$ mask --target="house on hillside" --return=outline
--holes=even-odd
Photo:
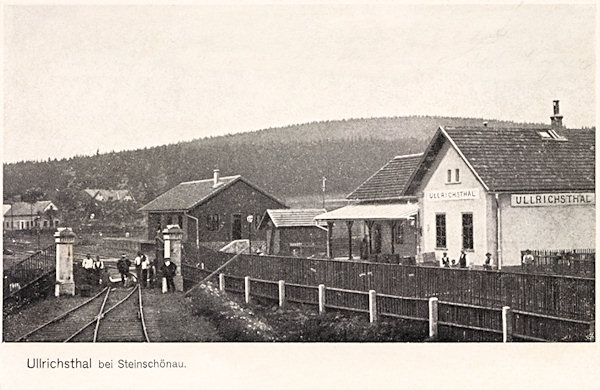
[[[383,261],[387,259],[396,262],[401,258],[413,258],[417,255],[418,205],[416,196],[405,196],[404,190],[409,179],[421,159],[422,154],[412,154],[395,157],[370,177],[351,193],[347,197],[353,204],[316,216],[315,220],[327,223],[329,233],[327,238],[328,256],[331,257],[340,255],[333,253],[331,239],[333,229],[337,224],[345,226],[348,232],[347,258],[360,257]],[[358,223],[363,225],[364,243],[360,254],[353,251],[352,225]]]
[[[317,254],[325,241],[327,228],[325,223],[319,223],[314,220],[315,216],[324,213],[326,209],[267,209],[259,225],[259,230],[266,230],[266,250],[268,255],[289,255],[306,257]]]
[[[12,204],[3,204],[3,226],[5,231],[28,230],[32,230],[38,227],[43,230],[52,230],[58,227],[59,222],[58,215],[58,210],[52,201],[44,200],[33,203],[21,202],[16,202]]]
[[[521,265],[521,251],[528,249],[595,249],[595,131],[591,129],[567,129],[563,127],[558,102],[555,100],[551,126],[544,129],[473,127],[439,127],[402,193],[419,198],[419,219],[421,227],[420,245],[423,253],[434,252],[438,259],[444,251],[452,258],[458,258],[460,251],[465,249],[469,264],[482,265],[487,252],[492,253],[494,265]]]
[[[92,200],[100,202],[117,201],[135,201],[129,190],[121,190],[99,189],[85,189],[84,191]]]
[[[184,231],[183,241],[195,242],[198,246],[199,242],[227,242],[239,239],[247,239],[251,233],[253,239],[264,240],[264,231],[257,230],[261,218],[267,209],[278,209],[288,207],[276,198],[239,175],[233,176],[221,177],[217,168],[212,179],[184,182],[169,190],[138,210],[147,214],[148,228],[148,239],[153,240],[158,229],[162,229],[171,224],[178,224]],[[248,216],[253,216],[252,223],[247,222]]]

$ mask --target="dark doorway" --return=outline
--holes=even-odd
[[[382,239],[381,226],[378,224],[374,226],[374,253],[378,254],[381,253],[382,245]]]
[[[233,214],[232,219],[232,240],[237,240],[242,238],[242,225],[241,214]]]

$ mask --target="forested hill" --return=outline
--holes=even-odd
[[[4,197],[21,194],[32,188],[39,188],[51,199],[65,199],[69,193],[87,188],[129,189],[139,203],[145,203],[180,182],[212,177],[213,168],[218,167],[223,176],[239,174],[278,197],[316,193],[320,191],[322,176],[327,177],[327,192],[347,194],[394,156],[423,151],[430,137],[439,126],[481,125],[484,120],[478,119],[412,116],[406,117],[359,119],[307,123],[245,133],[200,139],[157,147],[39,162],[22,162],[4,165]],[[489,127],[506,127],[518,124],[489,120]]]

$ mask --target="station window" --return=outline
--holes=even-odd
[[[446,248],[446,214],[436,214],[436,248]]]
[[[456,168],[455,170],[454,168],[454,181],[453,178],[453,171],[452,169],[448,169],[447,172],[447,183],[459,183],[460,181],[460,169]]]
[[[463,245],[463,249],[474,249],[473,242],[473,213],[462,213],[462,229]]]
[[[207,230],[211,231],[215,231],[219,230],[219,215],[217,214],[213,214],[211,215],[207,215],[207,221],[206,226]]]

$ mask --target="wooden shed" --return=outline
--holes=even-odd
[[[259,229],[266,231],[266,240],[267,254],[274,255],[279,255],[308,256],[315,255],[325,250],[322,244],[326,238],[327,231],[326,224],[316,222],[314,217],[325,212],[325,209],[267,209],[259,225]]]

